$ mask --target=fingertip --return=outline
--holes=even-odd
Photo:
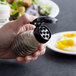
[[[40,55],[44,55],[45,54],[45,50],[42,50],[40,53]]]
[[[25,26],[26,30],[34,30],[35,28],[35,26],[31,24],[26,24]]]
[[[38,57],[34,57],[33,56],[32,61],[37,60]]]
[[[28,63],[28,62],[36,60],[38,57],[37,55],[36,57],[30,56],[26,56],[25,58],[25,62]]]
[[[17,56],[16,61],[20,62],[24,61],[24,58],[20,57],[18,57]]]
[[[35,29],[35,25],[30,24],[30,30],[34,30]]]
[[[31,61],[32,60],[32,56],[27,56],[24,58],[26,62]]]
[[[36,28],[35,25],[32,25],[32,30],[34,30]]]
[[[34,53],[33,56],[34,57],[36,57],[40,55],[40,52],[38,51]]]

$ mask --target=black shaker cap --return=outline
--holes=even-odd
[[[34,20],[32,20],[34,21],[30,23],[36,26],[36,27],[34,31],[34,35],[38,42],[39,41],[41,43],[46,43],[48,40],[49,42],[49,40],[51,37],[51,32],[50,25],[55,24],[57,23],[57,19],[55,18],[54,18],[47,16],[41,16],[39,17]]]
[[[47,27],[48,23],[44,23],[44,21],[40,26],[35,28],[34,32],[33,32],[35,37],[38,42],[42,43],[46,43],[48,40],[49,42],[49,40],[51,37],[51,32],[48,26]]]

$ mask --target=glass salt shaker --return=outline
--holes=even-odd
[[[47,42],[48,42],[51,37],[51,31],[48,25],[56,23],[57,19],[48,17],[46,16],[42,16],[44,17],[40,17],[36,19],[32,22],[30,23],[36,26],[37,27],[33,30],[29,30],[22,33],[17,36],[16,37],[13,42],[11,46],[11,49],[13,53],[17,56],[21,56],[22,57],[29,55],[32,55],[35,51],[36,53],[37,48],[38,50],[38,46],[39,44],[43,44]]]

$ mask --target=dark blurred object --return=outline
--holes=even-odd
[[[37,27],[38,25],[38,28],[40,24],[44,22],[47,23],[54,24],[56,24],[58,20],[58,19],[47,16],[41,16],[37,18],[38,19],[32,20],[34,21],[30,23],[34,25]],[[48,24],[48,25],[49,25],[50,24]]]
[[[25,12],[31,15],[39,17],[40,16],[38,12],[39,7],[38,6],[37,4],[34,4],[27,8],[27,11]]]
[[[11,15],[9,20],[16,20],[19,14],[19,12],[13,15]]]

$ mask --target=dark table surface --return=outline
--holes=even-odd
[[[0,60],[0,76],[76,76],[76,56],[71,56],[67,55],[59,54],[55,52],[54,52],[48,48],[47,47],[46,54],[42,56],[41,56],[35,61],[25,64],[22,64],[18,63],[14,60]],[[57,18],[58,18],[59,22],[55,25],[52,27],[51,27],[52,29],[52,33],[60,32],[65,31],[73,31],[71,30],[75,31],[76,29],[76,0],[52,0],[54,1],[59,5],[60,9],[60,13]]]

